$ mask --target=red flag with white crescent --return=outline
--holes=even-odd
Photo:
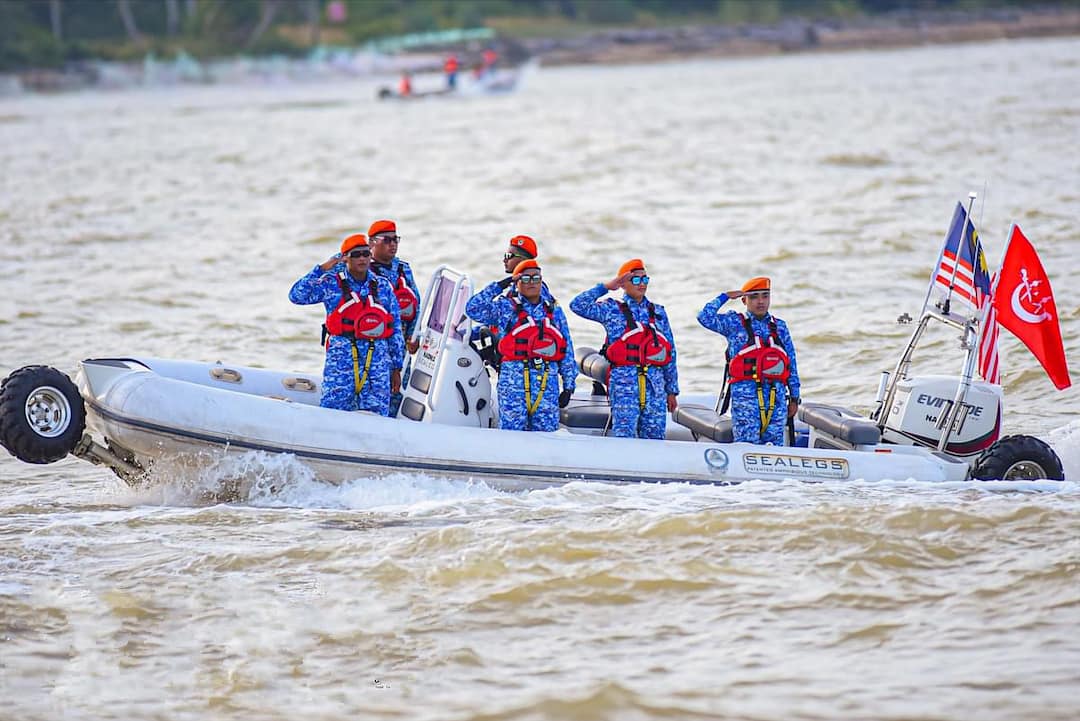
[[[1023,234],[1018,226],[1014,224],[993,294],[993,307],[999,323],[1015,335],[1037,358],[1056,387],[1061,390],[1071,385],[1062,339],[1057,311],[1049,279],[1032,244]]]

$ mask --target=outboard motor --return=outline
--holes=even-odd
[[[420,341],[420,346],[412,361],[411,372],[398,416],[420,422],[462,426],[491,427],[496,426],[490,380],[480,355],[468,342],[472,323],[464,314],[465,305],[472,294],[472,284],[468,277],[445,266],[440,266],[432,275],[413,337]]]
[[[934,375],[899,379],[885,418],[882,439],[888,442],[936,447],[950,416],[960,381],[959,377]],[[1000,386],[974,380],[968,389],[944,451],[960,457],[975,456],[988,448],[1000,437],[1002,390]]]

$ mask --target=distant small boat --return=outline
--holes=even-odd
[[[490,95],[508,93],[516,90],[527,68],[532,66],[527,64],[521,67],[491,71],[479,77],[470,76],[465,80],[461,80],[457,88],[443,87],[431,90],[415,90],[408,94],[403,94],[387,86],[380,87],[377,92],[377,98],[381,100],[417,100],[421,99],[455,97],[474,95]]]

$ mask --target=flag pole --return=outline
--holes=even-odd
[[[946,295],[943,301],[939,306],[944,314],[948,315],[950,311],[951,296],[953,292],[961,254],[961,246],[966,240],[968,226],[972,224],[971,213],[977,194],[973,191],[968,194],[969,201],[964,223],[958,240],[957,247],[952,270]],[[977,260],[973,252],[973,261]]]
[[[996,270],[993,276],[993,283],[991,289],[991,299],[995,295],[1000,277],[1000,273],[1003,266],[1004,260],[1007,256],[1009,249],[1017,227],[1016,223],[1011,223],[1005,246],[1002,253]]]

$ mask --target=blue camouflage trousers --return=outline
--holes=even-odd
[[[538,368],[531,363],[503,360],[499,374],[497,386],[500,417],[500,428],[505,430],[554,431],[558,429],[559,421],[558,399],[560,378],[557,363],[549,362]],[[534,402],[543,385],[544,391],[537,410],[530,416],[526,406],[525,371],[527,364],[529,375],[529,400]],[[544,385],[545,372],[547,377]]]
[[[731,384],[731,410],[734,441],[763,445],[768,444],[779,446],[785,445],[784,435],[787,418],[787,387],[782,384],[764,384],[762,394],[766,407],[764,413],[768,413],[771,388],[775,385],[776,391],[774,410],[763,434],[761,430],[762,417],[757,384],[753,381],[745,380]]]
[[[401,389],[396,393],[391,394],[389,402],[389,417],[397,417],[399,409],[403,399],[403,391],[407,386],[411,373],[411,364],[407,364],[402,373],[401,382]]]
[[[355,391],[354,362],[352,352],[352,340],[340,337],[331,337],[324,366],[322,395],[320,403],[322,407],[348,411],[365,410],[385,416],[389,414],[390,392],[390,361],[385,341],[376,341],[368,374],[359,395]],[[364,366],[368,348],[368,341],[359,341],[357,345],[357,355],[361,379],[364,375]]]
[[[646,395],[644,409],[640,405],[639,369],[635,366],[612,366],[609,380],[609,397],[611,405],[612,419],[611,435],[618,437],[664,439],[666,432],[667,406],[664,377],[662,368],[654,366],[647,367],[645,378]]]

